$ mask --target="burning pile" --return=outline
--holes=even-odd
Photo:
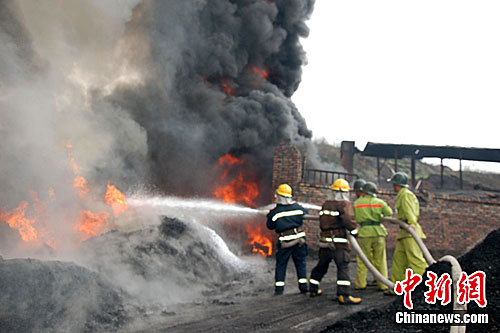
[[[244,204],[250,207],[255,207],[255,201],[259,194],[258,186],[256,182],[252,182],[252,179],[256,179],[256,175],[243,160],[232,155],[226,154],[218,160],[217,167],[220,171],[219,182],[220,185],[214,190],[214,196],[219,199],[227,203],[235,203]],[[251,252],[263,256],[270,256],[272,253],[272,235],[270,231],[264,227],[263,218],[249,219],[245,225],[245,231],[247,235],[246,244],[250,246]],[[233,224],[230,221],[229,227]]]
[[[70,163],[75,176],[73,184],[74,191],[77,196],[75,206],[81,207],[79,215],[68,217],[68,221],[63,221],[65,225],[69,227],[67,235],[72,239],[72,243],[67,243],[63,246],[77,243],[110,230],[114,220],[119,218],[121,214],[128,210],[128,205],[125,200],[125,195],[118,190],[115,186],[108,183],[106,192],[100,200],[94,192],[90,199],[91,190],[84,177],[80,175],[79,168],[70,154]],[[58,204],[55,191],[51,189],[48,193],[48,201],[40,200],[37,192],[33,190],[29,191],[31,198],[31,205],[25,200],[21,201],[17,207],[11,210],[4,207],[0,208],[0,220],[8,224],[11,229],[17,230],[24,244],[16,245],[22,248],[35,248],[44,245],[48,246],[55,250],[61,245],[62,239],[56,239],[55,230],[50,230],[55,226],[49,222],[58,217],[56,208]],[[95,213],[85,206],[102,206],[101,211]],[[67,148],[71,148],[70,143]]]
[[[18,277],[29,293],[38,294],[45,302],[17,291],[16,280],[1,280],[2,295],[11,295],[0,311],[2,328],[10,328],[16,314],[34,330],[50,327],[62,330],[92,330],[92,323],[105,323],[110,317],[96,319],[92,316],[105,308],[120,318],[123,294],[140,295],[146,298],[176,299],[175,290],[197,294],[218,281],[236,278],[241,271],[240,262],[210,229],[193,225],[194,221],[178,222],[166,219],[160,229],[145,216],[137,216],[124,195],[145,188],[153,188],[156,193],[194,197],[213,197],[253,207],[268,201],[266,184],[270,184],[272,151],[282,139],[290,139],[296,144],[308,144],[311,133],[290,98],[298,86],[305,57],[298,38],[307,36],[308,30],[304,22],[312,12],[314,0],[252,0],[176,1],[113,0],[109,1],[59,2],[4,1],[0,3],[0,44],[4,46],[0,55],[0,189],[0,249],[3,256],[51,256],[83,262],[97,273],[70,264],[1,260],[2,276]],[[251,250],[266,256],[272,252],[271,239],[260,220],[247,223],[245,230]],[[68,302],[83,304],[75,313],[64,312]],[[85,290],[94,290],[87,302],[78,300]],[[20,296],[26,298],[27,312],[16,311],[23,306]],[[40,314],[32,300],[46,306]],[[59,294],[68,294],[67,300],[51,299]],[[61,317],[60,322],[47,320],[45,316]],[[109,278],[115,285],[111,287],[103,281]],[[137,227],[124,231],[124,225]]]
[[[276,0],[154,1],[124,0],[118,1],[47,4],[43,2],[9,1],[0,3],[0,44],[6,46],[0,57],[0,155],[2,159],[0,170],[0,223],[17,230],[23,242],[59,250],[112,229],[126,214],[127,205],[121,193],[144,187],[152,187],[159,192],[187,196],[232,197],[236,182],[246,197],[235,201],[250,204],[268,202],[262,195],[270,182],[273,147],[286,138],[297,144],[308,144],[311,133],[290,98],[298,86],[305,57],[298,38],[307,36],[308,29],[304,22],[312,12],[314,0]],[[214,166],[221,157],[232,156],[251,168],[251,181],[242,185],[247,172],[220,184]],[[3,254],[19,253],[20,247],[16,245]]]
[[[112,232],[92,238],[82,244],[83,257],[78,259],[93,271],[75,264],[55,261],[41,261],[30,259],[19,259],[3,260],[0,256],[0,293],[2,297],[0,304],[0,331],[110,331],[124,326],[141,311],[143,304],[159,304],[164,305],[189,301],[207,292],[221,293],[228,284],[251,278],[251,273],[243,262],[231,253],[220,238],[210,229],[198,224],[163,217],[160,225],[129,232]]]

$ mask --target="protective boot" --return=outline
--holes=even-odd
[[[276,286],[275,289],[274,295],[283,295],[284,291],[284,287],[282,286]]]
[[[318,285],[313,284],[309,284],[309,289],[310,297],[314,297],[319,296],[322,294],[322,290],[320,289],[319,289]]]
[[[301,294],[304,294],[308,292],[309,291],[308,284],[306,283],[299,283],[299,289]]]
[[[362,301],[362,299],[358,297],[349,296],[345,295],[339,295],[338,300],[341,305],[347,305],[356,304],[360,304]]]

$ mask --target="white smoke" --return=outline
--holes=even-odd
[[[25,214],[35,214],[29,193],[36,193],[37,198],[46,203],[50,219],[35,222],[35,227],[59,234],[57,238],[63,239],[73,231],[69,222],[76,220],[81,209],[99,206],[107,181],[122,182],[125,178],[135,180],[143,178],[141,163],[147,153],[146,132],[119,107],[94,99],[95,95],[109,94],[118,86],[142,85],[142,73],[128,64],[127,50],[123,37],[126,23],[131,19],[132,11],[139,1],[95,1],[68,2],[38,1],[5,1],[0,4],[0,100],[0,131],[2,139],[0,143],[0,201],[5,210],[14,209],[23,200],[30,202],[30,210]],[[94,192],[86,199],[79,199],[72,183],[77,174],[85,178]]]
[[[270,183],[273,148],[284,138],[298,144],[308,143],[311,135],[302,117],[289,98],[298,87],[305,56],[298,39],[307,36],[308,30],[304,22],[312,12],[314,0],[244,1],[215,0],[185,1],[36,1],[22,0],[0,2],[0,157],[0,202],[5,211],[11,211],[23,201],[30,203],[26,214],[35,215],[35,201],[29,193],[36,193],[37,198],[47,204],[48,218],[34,222],[38,230],[45,230],[46,238],[69,239],[81,211],[88,209],[96,213],[105,209],[102,198],[108,181],[127,193],[144,184],[158,188],[162,193],[206,196],[211,195],[216,181],[213,167],[218,158],[229,152],[243,157],[258,173],[259,187]],[[82,199],[72,184],[77,176],[85,179],[90,192]]]

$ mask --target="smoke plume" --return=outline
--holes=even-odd
[[[298,87],[305,56],[298,39],[309,34],[304,22],[312,10],[312,1],[217,1],[163,1],[142,3],[136,9],[137,16],[128,26],[131,34],[139,33],[148,40],[141,40],[135,49],[144,52],[138,57],[134,53],[133,58],[145,59],[142,70],[146,78],[142,86],[117,88],[106,100],[126,110],[148,133],[148,154],[152,182],[173,193],[205,195],[210,189],[210,170],[218,158],[229,152],[243,156],[258,169],[260,175],[268,181],[273,148],[284,138],[298,143],[310,138],[311,134],[301,116],[289,98]]]
[[[298,87],[305,58],[299,39],[308,35],[307,21],[313,9],[314,0],[287,0],[269,1],[247,0],[148,1],[130,0],[49,1],[3,0],[0,5],[0,187],[1,213],[15,208],[25,200],[37,210],[36,202],[46,202],[44,209],[51,218],[38,220],[48,239],[51,232],[70,233],[73,226],[66,221],[75,220],[82,209],[99,209],[107,183],[115,184],[124,192],[143,185],[156,187],[164,193],[207,196],[213,190],[214,166],[218,158],[227,153],[238,155],[256,170],[261,182],[270,183],[272,153],[275,146],[285,138],[299,145],[309,141],[311,134],[299,112],[289,98]],[[76,177],[84,177],[90,193],[83,199],[74,191]]]

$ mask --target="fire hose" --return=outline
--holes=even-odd
[[[460,305],[457,301],[457,283],[460,278],[462,271],[461,267],[457,259],[447,254],[438,260],[448,262],[451,264],[452,279],[454,288],[453,289],[453,310],[460,310],[464,311],[467,310],[466,303]],[[361,249],[355,237],[348,232],[348,238],[354,250],[376,279],[388,286],[389,288],[394,289],[394,283],[381,274],[368,259]],[[413,228],[405,222],[395,218],[385,217],[381,221],[396,224],[408,232],[413,237],[420,248],[428,265],[432,265],[436,262],[420,237],[418,236]],[[450,333],[464,333],[466,330],[466,326],[450,326]],[[318,215],[304,214],[303,219],[320,220]],[[268,211],[259,211],[259,214],[266,215]]]
[[[420,237],[416,234],[415,230],[408,224],[396,218],[384,217],[382,220],[385,222],[389,222],[398,225],[409,233],[411,234],[411,235],[415,240],[421,249],[425,259],[428,265],[432,265],[436,262],[430,253]]]
[[[459,281],[462,271],[461,267],[457,259],[447,254],[438,260],[448,262],[451,264],[451,269],[453,285],[453,310],[460,310],[464,311],[467,310],[466,303],[460,305],[457,300],[457,282]],[[385,217],[381,220],[399,225],[402,228],[410,233],[410,234],[415,240],[421,249],[426,261],[430,266],[436,262],[421,239],[416,233],[413,228],[403,221],[395,218]],[[464,333],[466,330],[466,326],[450,326],[450,333]],[[354,241],[359,249],[355,249],[361,259],[363,256],[366,260],[366,256],[362,252],[354,237],[350,236],[350,240],[354,245]],[[375,266],[371,268],[367,265],[371,272],[375,275],[374,271],[376,271]],[[384,281],[380,280],[389,287],[393,288],[394,284],[391,286]],[[365,264],[367,263],[362,259]]]

